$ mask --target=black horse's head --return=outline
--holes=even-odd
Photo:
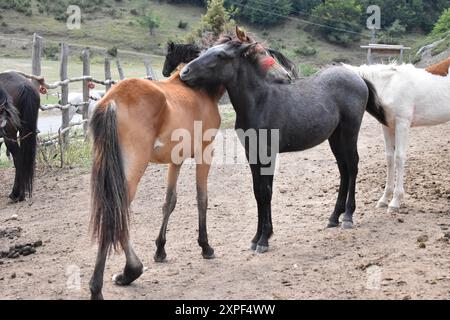
[[[286,83],[290,83],[293,77],[289,72],[272,57],[270,49],[266,49],[264,46],[257,42],[252,41],[244,32],[237,28],[236,33],[236,38],[226,37],[219,40],[218,44],[208,50],[198,58],[191,62],[182,69],[180,76],[183,81],[192,86],[207,86],[212,85],[225,84],[233,79],[233,78],[241,68],[243,64],[249,64],[253,66],[257,75],[270,81]],[[286,57],[286,61],[290,61]]]
[[[169,42],[168,45],[167,53],[162,73],[165,77],[169,77],[172,72],[182,63],[188,63],[197,58],[200,54],[202,50],[200,47],[194,44],[176,44],[173,42]]]

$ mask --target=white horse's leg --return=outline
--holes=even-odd
[[[389,211],[394,212],[398,211],[400,207],[401,202],[404,197],[404,168],[406,160],[406,153],[408,145],[408,139],[410,127],[411,124],[409,120],[403,119],[397,119],[395,129],[395,155],[396,177],[394,195],[393,199],[389,205]]]
[[[395,154],[395,129],[383,126],[383,130],[385,139],[385,151],[387,163],[387,177],[386,184],[383,196],[381,198],[378,202],[377,207],[380,208],[384,208],[388,207],[388,204],[393,194],[395,185],[395,164],[394,160]]]

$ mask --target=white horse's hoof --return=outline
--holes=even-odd
[[[388,203],[384,202],[383,200],[379,200],[376,206],[376,208],[386,208],[388,207]]]
[[[115,285],[117,282],[116,281],[119,275],[120,274],[114,274],[112,277],[112,281]]]
[[[388,213],[397,213],[399,212],[399,208],[398,207],[390,206],[388,208]]]

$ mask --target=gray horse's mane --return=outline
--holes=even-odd
[[[298,68],[296,64],[280,52],[276,50],[272,49],[261,43],[258,43],[265,50],[274,58],[278,61],[278,63],[290,73],[294,79],[299,79]],[[214,45],[219,45],[227,43],[233,46],[233,47],[237,47],[243,44],[238,38],[228,35],[222,35],[219,39]],[[250,57],[254,57],[258,52],[255,46],[254,50],[249,52],[248,55]],[[257,43],[251,39],[252,38],[247,37],[249,43]]]

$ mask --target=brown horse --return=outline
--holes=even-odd
[[[428,72],[433,74],[442,76],[446,76],[449,74],[450,62],[450,57],[445,60],[431,66],[425,69]]]
[[[205,259],[214,258],[214,251],[208,242],[206,222],[207,202],[207,180],[212,157],[212,142],[221,122],[217,104],[225,91],[221,85],[213,85],[207,90],[192,89],[183,83],[177,71],[167,80],[158,82],[138,79],[128,79],[117,84],[99,101],[91,121],[91,129],[93,137],[93,162],[91,188],[92,205],[91,228],[99,243],[99,248],[94,272],[90,283],[91,299],[102,299],[103,274],[107,255],[111,248],[124,250],[126,257],[126,264],[122,274],[113,277],[113,281],[118,285],[129,285],[143,273],[143,265],[133,250],[129,238],[129,207],[136,193],[137,187],[149,163],[168,164],[167,190],[165,203],[163,207],[163,220],[159,236],[156,241],[157,249],[154,259],[159,263],[167,257],[165,252],[166,232],[169,217],[175,207],[177,199],[176,186],[181,166],[184,160],[194,157],[197,164],[196,171],[197,195],[199,218],[199,233],[198,242],[202,249],[202,254]],[[276,74],[288,74],[279,72],[281,66],[275,63],[267,67],[267,51],[260,51],[261,68],[272,79],[272,72]]]

